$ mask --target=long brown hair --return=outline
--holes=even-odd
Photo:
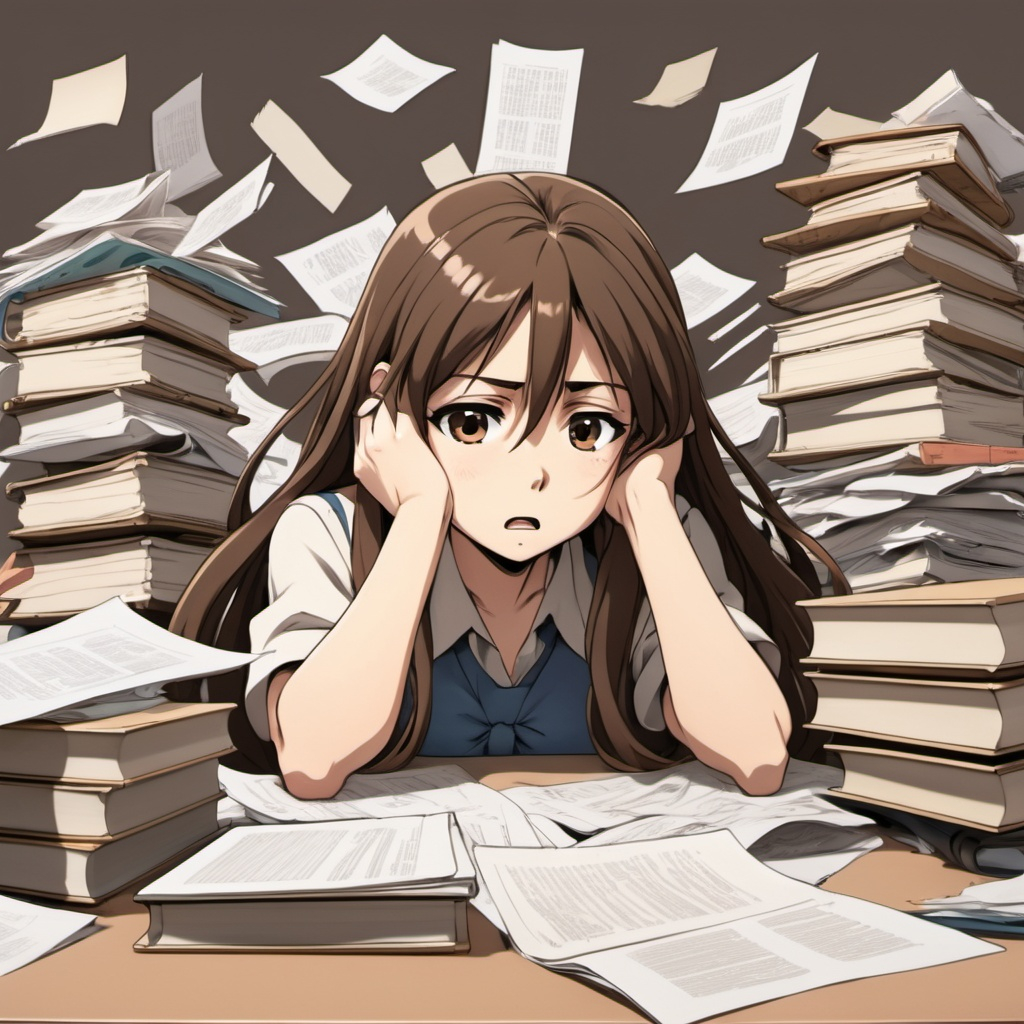
[[[775,640],[783,656],[779,682],[795,722],[790,752],[806,757],[817,746],[802,725],[813,711],[813,696],[797,664],[809,647],[809,623],[795,601],[821,592],[807,548],[842,578],[828,554],[794,527],[716,421],[703,394],[672,277],[648,237],[624,207],[597,188],[557,174],[494,174],[460,182],[429,197],[398,226],[378,257],[340,348],[316,382],[256,451],[239,479],[230,514],[230,535],[207,560],[180,601],[171,628],[185,636],[230,649],[246,650],[248,622],[267,602],[267,553],[270,535],[284,507],[301,495],[353,485],[354,411],[368,394],[371,370],[381,360],[392,364],[382,393],[389,409],[409,412],[425,436],[427,400],[434,389],[482,355],[486,364],[523,308],[531,311],[527,434],[534,428],[565,376],[574,314],[588,324],[606,359],[630,392],[635,418],[630,450],[634,453],[687,438],[676,490],[705,515],[720,546],[727,574],[743,596],[747,613]],[[629,649],[643,597],[642,581],[624,530],[603,514],[586,535],[599,560],[585,643],[593,683],[587,715],[593,742],[605,761],[620,769],[650,769],[677,762],[689,754],[669,732],[644,729],[633,708]],[[369,769],[396,770],[416,754],[429,722],[432,653],[428,616],[424,616],[415,639],[410,674],[413,711]],[[257,511],[250,510],[249,490],[262,455],[293,419],[312,417],[296,467],[286,483]],[[352,566],[357,590],[366,578],[386,536],[389,517],[368,493],[356,486]],[[751,520],[716,448],[716,441],[745,474],[757,498],[756,515],[773,524],[787,556],[783,561]],[[258,741],[240,712],[233,722],[239,767],[274,767],[273,747]],[[210,699],[239,699],[243,683],[238,676],[210,680]]]

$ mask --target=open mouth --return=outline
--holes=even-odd
[[[531,517],[515,517],[507,520],[504,525],[504,529],[514,530],[518,529],[527,530],[538,530],[540,525],[538,519]]]

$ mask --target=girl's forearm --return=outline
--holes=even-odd
[[[277,745],[282,776],[291,794],[306,798],[326,798],[337,792],[349,774],[366,764],[383,749],[396,724],[414,643],[448,527],[448,511],[443,503],[420,499],[400,507],[374,565],[348,609],[310,656],[289,676],[270,686],[268,698],[272,737]]]
[[[668,681],[664,703],[668,728],[705,763],[732,776],[741,787],[752,793],[772,793],[782,782],[791,723],[786,703],[771,671],[740,632],[709,581],[679,519],[670,493],[649,493],[631,502],[625,525],[654,616]]]

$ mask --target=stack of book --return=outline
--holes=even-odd
[[[167,615],[213,545],[224,535],[231,494],[246,453],[227,432],[245,420],[228,394],[231,376],[254,365],[228,349],[228,330],[248,314],[240,307],[164,269],[143,265],[30,293],[6,305],[2,344],[18,358],[16,393],[3,407],[19,421],[19,443],[3,452],[4,458],[45,464],[47,474],[9,484],[8,495],[19,503],[19,525],[10,535],[23,545],[16,564],[33,567],[33,577],[13,590],[7,621],[44,625],[117,596],[160,620]]]
[[[801,601],[813,622],[814,640],[807,662],[819,698],[811,727],[833,733],[827,746],[841,758],[845,774],[839,794],[864,803],[948,822],[984,835],[1024,828],[1024,578],[1014,578],[914,587]]]
[[[778,190],[811,209],[804,226],[764,238],[764,244],[792,255],[785,267],[785,286],[769,300],[799,315],[773,326],[778,336],[769,363],[769,385],[760,400],[779,409],[779,434],[770,460],[806,473],[866,462],[887,449],[928,446],[931,467],[944,446],[950,450],[950,464],[962,465],[974,445],[979,465],[996,458],[1024,462],[1024,280],[1016,243],[1001,231],[1013,217],[980,150],[963,125],[943,125],[884,130],[820,142],[814,152],[830,161],[824,173],[777,184]],[[886,586],[936,577],[892,568],[895,558],[867,560],[864,550],[850,550],[845,560],[834,553],[856,586]],[[791,477],[775,486],[781,502],[805,530],[815,516],[790,500]],[[874,523],[880,538],[906,525]],[[934,554],[910,543],[899,556]],[[815,497],[818,512],[829,496],[827,483]],[[827,537],[823,528],[820,539],[839,548],[838,531]],[[986,575],[984,557],[977,559],[978,575]],[[902,488],[890,484],[888,497]],[[959,579],[973,571],[965,564]]]
[[[142,711],[85,721],[67,722],[32,720],[0,726],[0,885],[4,890],[78,903],[94,904],[205,842],[217,831],[218,756],[232,750],[226,724],[231,704],[182,704],[166,702]]]

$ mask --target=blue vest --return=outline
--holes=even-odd
[[[542,655],[518,685],[511,687],[499,686],[482,668],[469,647],[468,633],[432,662],[431,720],[419,754],[439,757],[494,756],[517,754],[592,754],[596,752],[587,727],[586,706],[591,681],[588,664],[563,640],[550,617],[539,626],[538,635],[543,645]],[[351,536],[343,506],[334,492],[319,492],[339,517],[347,538]],[[403,725],[411,713],[411,692],[406,689],[399,718]]]

